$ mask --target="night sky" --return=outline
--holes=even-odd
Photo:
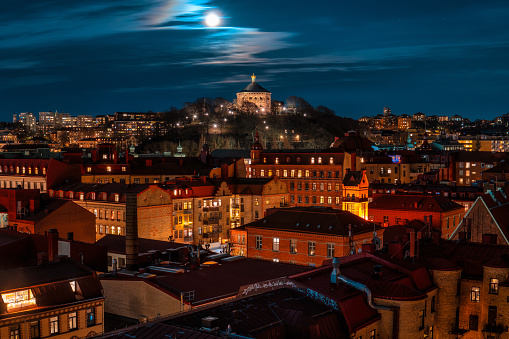
[[[459,114],[472,119],[497,117],[509,111],[509,1],[407,1],[353,1],[331,0],[304,1],[186,0],[76,0],[2,1],[0,20],[0,120],[12,121],[12,113],[48,111],[69,112],[73,115],[86,114],[112,114],[116,111],[161,111],[201,97],[223,97],[230,100],[251,81],[250,74],[255,73],[259,84],[271,91],[273,99],[284,100],[291,95],[300,96],[314,106],[324,105],[334,110],[337,115],[356,118],[382,113],[384,105],[390,107],[394,114],[412,114],[419,111],[429,114],[446,115]],[[223,18],[220,27],[211,28],[204,26],[204,17],[213,10]]]

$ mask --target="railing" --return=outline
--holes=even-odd
[[[192,209],[184,209],[183,212],[184,210],[184,214],[192,214],[193,213]]]
[[[232,205],[231,203],[231,208],[235,209],[239,209],[240,207],[240,205],[235,203],[233,203]]]
[[[203,220],[203,224],[206,225],[215,225],[219,224],[219,219],[209,219],[207,220]]]
[[[193,236],[186,236],[182,239],[184,239],[184,242],[193,242]]]
[[[203,211],[205,212],[212,211],[219,211],[219,206],[214,206],[216,207],[210,206],[208,207],[203,207]]]

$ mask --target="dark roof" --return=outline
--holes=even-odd
[[[211,153],[214,158],[250,158],[250,150],[240,149],[216,149],[211,152]]]
[[[0,291],[4,291],[20,289],[31,287],[38,285],[51,283],[61,281],[67,281],[78,278],[90,276],[93,277],[93,272],[89,269],[82,265],[78,264],[71,259],[66,259],[59,262],[52,262],[40,265],[0,271]],[[99,286],[99,296],[100,294],[100,284]]]
[[[308,267],[251,259],[246,259],[212,267],[207,267],[196,270],[192,270],[186,273],[154,278],[152,282],[174,294],[179,298],[181,292],[195,291],[193,304],[198,304],[224,298],[228,296],[233,296],[237,294],[241,286],[247,285],[258,282],[287,276],[309,270]]]
[[[361,171],[348,171],[345,175],[343,181],[343,185],[346,186],[357,186],[361,183],[363,176],[363,172]]]
[[[374,228],[380,229],[381,227],[358,216],[347,211],[338,210],[326,207],[296,207],[287,209],[277,209],[262,219],[245,225],[248,228],[260,228],[281,230],[302,233],[310,233],[343,236],[349,236],[349,225],[351,225],[353,235],[354,234],[373,232]]]
[[[496,157],[495,153],[482,151],[459,151],[457,154],[455,161],[460,162],[475,162],[494,163],[500,161],[498,160],[501,160]]]
[[[453,210],[465,209],[463,206],[447,198],[441,196],[413,195],[388,194],[386,195],[381,195],[375,198],[373,202],[369,203],[369,209],[392,210],[414,210],[425,212],[431,211],[432,212],[442,213]]]
[[[140,324],[112,332],[97,336],[93,338],[99,338],[122,339],[126,338],[133,339],[131,338],[142,339],[169,339],[173,338],[186,339],[209,339],[222,338],[222,336],[210,334],[184,328],[161,322],[152,322],[154,323]]]
[[[341,258],[340,273],[346,277],[369,287],[375,297],[388,299],[411,300],[419,300],[426,297],[426,291],[434,287],[428,272],[422,265],[417,265],[408,267],[399,265],[395,262],[374,256],[368,253],[361,253]],[[343,283],[330,284],[332,269],[330,261],[323,266],[312,271],[290,277],[288,278],[302,284],[314,291],[337,302],[345,318],[351,332],[355,331],[370,322],[379,317],[379,313],[368,305],[364,293]],[[374,265],[382,265],[381,275],[374,276]]]
[[[198,329],[202,326],[201,321],[204,317],[211,316],[218,319],[217,325],[223,333],[230,324],[232,332],[245,338],[315,338],[309,331],[316,331],[321,334],[320,338],[331,338],[344,339],[349,338],[348,330],[341,312],[334,310],[320,302],[307,297],[299,292],[284,288],[243,298],[217,306],[204,309],[200,311],[187,313],[163,322],[179,325],[186,328]]]
[[[270,92],[255,82],[252,82],[248,85],[242,90],[239,92],[261,92],[270,93]]]
[[[130,192],[140,193],[149,188],[149,184],[134,184],[134,185],[115,183],[102,184],[92,183],[71,183],[67,184],[63,184],[52,188],[53,191],[76,192],[82,192],[86,193],[90,192],[103,193],[113,193],[124,194]]]
[[[138,249],[140,253],[146,253],[152,250],[157,250],[164,251],[167,249],[174,249],[184,247],[188,245],[179,243],[149,239],[142,238],[138,238]],[[108,248],[108,252],[126,253],[126,236],[109,234],[102,238],[97,241],[96,244],[105,246]]]
[[[360,136],[359,132],[347,132],[344,136],[336,138],[334,142],[331,144],[331,148],[338,148],[343,150],[347,152],[352,152],[373,151],[372,142],[368,139],[364,137]]]

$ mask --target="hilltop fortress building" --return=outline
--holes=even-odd
[[[256,77],[254,74],[250,77],[252,78],[252,82],[244,88],[244,89],[237,93],[237,99],[236,104],[239,109],[249,109],[251,105],[253,109],[254,108],[251,104],[255,105],[257,109],[257,113],[262,114],[269,114],[271,111],[271,92],[270,92],[255,82]]]

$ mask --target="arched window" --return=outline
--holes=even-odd
[[[301,162],[301,157],[297,157],[297,163],[300,164]]]
[[[291,162],[291,158],[289,157],[287,157],[286,160],[287,163],[290,163]]]
[[[314,164],[315,163],[315,159],[313,156],[311,159],[311,164]]]
[[[330,157],[330,163],[331,165],[334,164],[334,158],[332,157]]]
[[[277,156],[275,159],[275,164],[279,164],[279,159]]]

